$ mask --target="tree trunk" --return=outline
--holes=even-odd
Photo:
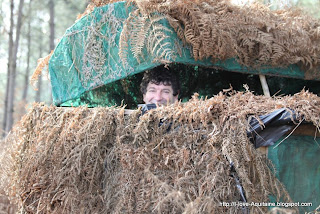
[[[7,135],[6,134],[5,129],[6,131],[6,126],[8,110],[8,94],[9,90],[10,74],[11,73],[10,70],[12,61],[11,56],[12,58],[13,46],[13,34],[14,22],[13,18],[14,6],[14,0],[11,0],[10,5],[10,23],[9,38],[8,57],[8,61],[7,76],[6,91],[4,107],[3,127],[4,133],[3,131],[3,136]]]
[[[38,78],[37,87],[37,89],[35,98],[35,102],[40,102],[41,100],[41,92],[42,88],[41,90],[42,82],[42,75],[40,74]],[[40,43],[39,41],[39,58],[41,58],[43,53],[42,54],[43,50],[43,43],[42,45],[43,36],[44,35],[40,34],[39,39]]]
[[[22,11],[24,3],[24,0],[20,0],[19,4],[18,15],[16,30],[16,36],[14,44],[12,53],[11,62],[9,62],[10,67],[9,69],[10,73],[9,77],[8,94],[7,110],[6,117],[6,121],[5,132],[8,133],[12,127],[13,123],[14,102],[15,93],[16,67],[17,55],[19,44],[20,35],[22,23]]]
[[[36,92],[35,102],[40,102],[41,100],[41,94],[42,80],[42,75],[39,75],[37,84],[37,88],[38,90]]]
[[[54,9],[55,5],[53,0],[49,0],[49,10],[50,18],[49,22],[50,32],[50,41],[49,52],[50,54],[53,49],[54,51],[55,45],[55,41],[54,43],[55,35],[55,21],[54,23],[55,17],[55,11]],[[50,94],[50,103],[51,103],[53,99],[52,98],[52,91],[51,93],[52,88],[50,87],[49,86]]]
[[[55,47],[54,41],[55,37],[55,25],[54,21],[55,17],[54,8],[54,2],[53,0],[49,0],[49,8],[50,18],[49,22],[50,28],[50,49],[49,54]]]
[[[29,72],[30,67],[30,63],[31,47],[31,18],[29,15],[28,21],[27,38],[27,65],[24,82],[24,88],[22,96],[22,100],[24,104],[25,103],[27,102],[27,98],[29,85],[29,76],[30,70]],[[31,4],[32,0],[30,0],[29,4],[28,13],[29,14],[31,14]]]
[[[84,11],[91,2],[91,0],[88,0],[85,2],[85,6],[83,10],[81,11]]]

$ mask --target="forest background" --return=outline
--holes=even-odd
[[[76,20],[78,15],[84,12],[91,0],[0,0],[0,138],[5,137],[15,123],[23,116],[30,105],[34,102],[43,102],[48,105],[52,104],[51,89],[49,78],[44,75],[40,76],[36,85],[37,91],[29,83],[31,76],[37,65],[37,60],[46,56],[53,50],[68,27],[70,27]],[[261,0],[259,1],[271,5],[272,10],[290,6],[298,7],[304,10],[311,16],[316,18],[320,18],[320,0]],[[231,0],[237,4],[244,4],[248,1],[242,0]],[[251,84],[259,85],[258,80]],[[222,90],[223,85],[216,85]],[[239,79],[239,76],[234,76],[235,79]],[[254,89],[255,86],[249,86]]]

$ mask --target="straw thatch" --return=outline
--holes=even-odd
[[[6,188],[6,186],[0,185],[0,210],[0,214],[12,214],[16,213],[17,209],[17,208],[16,204],[14,204],[10,203],[10,201],[3,188]],[[0,140],[0,159],[4,158],[5,156],[5,151],[8,151],[7,144],[5,144],[4,140]],[[3,168],[5,163],[1,161],[0,162],[0,168]],[[0,177],[0,184],[2,183],[2,178],[4,178],[5,177]],[[7,179],[6,177],[5,179]]]
[[[240,196],[235,184],[235,180],[230,174],[230,160],[234,163],[235,169],[245,192],[248,202],[267,202],[270,194],[282,201],[291,201],[281,183],[274,177],[272,167],[265,157],[256,151],[246,135],[248,116],[255,116],[268,113],[283,107],[294,110],[300,119],[312,122],[319,130],[320,122],[320,97],[303,91],[293,96],[272,98],[255,96],[250,92],[237,92],[221,93],[208,100],[199,100],[196,95],[187,103],[161,107],[142,116],[138,110],[130,115],[124,115],[124,108],[62,108],[37,104],[20,121],[6,139],[6,143],[12,145],[1,161],[2,169],[2,184],[11,198],[27,213],[235,213],[239,212],[240,207],[224,207],[220,202],[240,201]],[[252,213],[267,213],[267,207],[250,206]]]
[[[11,204],[9,200],[7,194],[6,196],[3,190],[0,190],[0,214],[12,214],[16,213],[17,209],[17,206],[15,204]]]

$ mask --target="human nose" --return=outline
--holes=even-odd
[[[155,99],[158,101],[162,100],[162,98],[161,91],[157,91],[156,96],[155,94]]]

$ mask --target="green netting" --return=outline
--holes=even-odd
[[[287,190],[295,203],[300,203],[299,209],[301,213],[313,211],[320,205],[320,155],[320,149],[319,138],[315,138],[310,136],[291,136],[283,142],[277,147],[269,147],[268,156],[275,166],[276,170],[276,175],[285,186]],[[312,203],[312,206],[301,206],[301,203]]]
[[[154,42],[152,47],[144,47],[139,62],[135,54],[130,49],[130,41],[128,41],[128,51],[126,54],[126,61],[122,61],[119,56],[119,47],[120,35],[122,31],[124,22],[129,16],[132,7],[126,7],[126,2],[118,2],[97,8],[91,13],[85,16],[68,29],[55,50],[49,62],[49,70],[53,92],[53,104],[59,105],[68,101],[75,106],[85,104],[77,101],[81,96],[88,96],[84,99],[90,99],[90,93],[85,93],[102,86],[126,77],[146,70],[168,61],[192,65],[215,67],[225,70],[256,74],[266,74],[299,78],[304,78],[304,74],[297,65],[292,65],[286,68],[280,68],[262,67],[259,71],[244,67],[237,63],[236,59],[230,59],[213,63],[211,59],[199,61],[195,61],[192,55],[190,47],[182,44],[177,35],[170,26],[167,20],[159,15],[159,20],[151,23],[155,28],[163,25],[162,33],[165,33],[165,38],[159,38],[158,41]],[[103,102],[107,105],[111,103],[102,95]]]

